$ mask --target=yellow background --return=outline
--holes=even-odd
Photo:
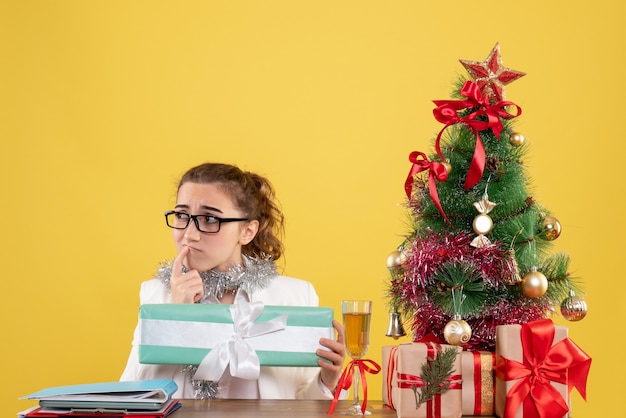
[[[233,163],[268,176],[275,183],[287,220],[285,274],[313,281],[323,304],[339,311],[341,298],[368,298],[374,300],[373,337],[368,357],[380,361],[381,346],[396,343],[387,337],[386,256],[398,245],[407,229],[403,184],[409,168],[408,155],[412,150],[432,151],[431,139],[442,126],[432,117],[433,99],[447,99],[458,74],[466,74],[457,59],[484,60],[495,43],[500,41],[504,65],[529,74],[507,87],[507,97],[524,109],[516,125],[531,146],[526,162],[536,199],[558,217],[564,230],[555,247],[572,255],[572,272],[583,279],[590,311],[585,321],[569,324],[571,338],[593,357],[587,404],[572,394],[575,417],[615,416],[621,402],[623,326],[626,288],[623,278],[624,196],[623,161],[625,152],[623,127],[625,8],[619,0],[494,2],[352,1],[123,1],[2,1],[0,8],[0,204],[3,301],[0,305],[3,370],[0,415],[6,417],[33,404],[16,398],[44,387],[118,379],[125,363],[137,316],[139,283],[150,278],[160,261],[176,255],[161,213],[172,207],[175,180],[189,166],[209,160]],[[381,376],[368,376],[370,398],[380,400]]]

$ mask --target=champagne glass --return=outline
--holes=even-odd
[[[360,300],[344,300],[342,303],[342,310],[345,338],[345,342],[347,353],[353,360],[360,359],[366,354],[369,346],[372,301]],[[351,415],[370,415],[369,411],[362,412],[359,398],[360,376],[358,364],[354,364],[353,377],[353,403],[351,407],[342,414]]]

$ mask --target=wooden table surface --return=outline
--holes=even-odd
[[[182,400],[182,408],[172,414],[172,418],[242,417],[249,418],[259,417],[263,418],[276,417],[286,417],[305,418],[328,417],[327,412],[331,400],[229,400]],[[378,401],[369,401],[366,408],[372,413],[369,417],[381,417],[396,418],[396,412]],[[341,412],[351,405],[351,400],[339,401],[333,416],[342,416]]]
[[[182,408],[172,414],[171,418],[221,417],[243,417],[247,418],[258,417],[297,417],[301,418],[318,417],[328,417],[327,411],[331,404],[331,400],[234,400],[220,399],[218,400],[182,400]],[[378,401],[374,401],[367,404],[368,410],[372,412],[371,417],[396,417],[396,412]],[[339,401],[333,415],[341,415],[341,411],[346,410],[351,404],[350,400]]]

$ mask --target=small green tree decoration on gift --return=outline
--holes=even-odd
[[[412,330],[415,341],[436,341],[465,346],[470,349],[494,350],[496,325],[522,323],[551,316],[559,304],[564,318],[574,321],[583,318],[588,310],[584,300],[576,296],[577,286],[569,272],[570,257],[562,252],[551,254],[552,243],[561,233],[561,224],[548,210],[537,202],[530,192],[524,161],[528,148],[524,136],[513,129],[513,121],[523,112],[520,106],[505,99],[505,86],[525,74],[502,66],[499,46],[497,43],[484,62],[460,60],[472,79],[458,79],[452,100],[435,100],[434,117],[444,125],[434,141],[434,151],[430,155],[417,151],[410,153],[411,168],[405,184],[411,229],[397,249],[390,254],[387,261],[390,273],[388,292],[392,311],[402,313]]]
[[[423,364],[420,375],[421,385],[413,385],[412,388],[416,398],[416,409],[433,398],[434,396],[446,393],[450,388],[451,382],[450,378],[454,370],[454,364],[457,354],[457,348],[448,348],[444,350],[440,350],[435,358],[428,358],[426,363]]]

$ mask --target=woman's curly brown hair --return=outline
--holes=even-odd
[[[253,240],[242,248],[242,252],[246,255],[266,259],[278,260],[282,255],[284,250],[282,240],[284,232],[284,217],[275,196],[274,188],[268,179],[255,173],[244,171],[233,165],[217,163],[204,163],[188,170],[179,181],[178,190],[184,184],[189,182],[204,184],[214,184],[226,193],[243,213],[246,218],[259,221],[259,230]]]

